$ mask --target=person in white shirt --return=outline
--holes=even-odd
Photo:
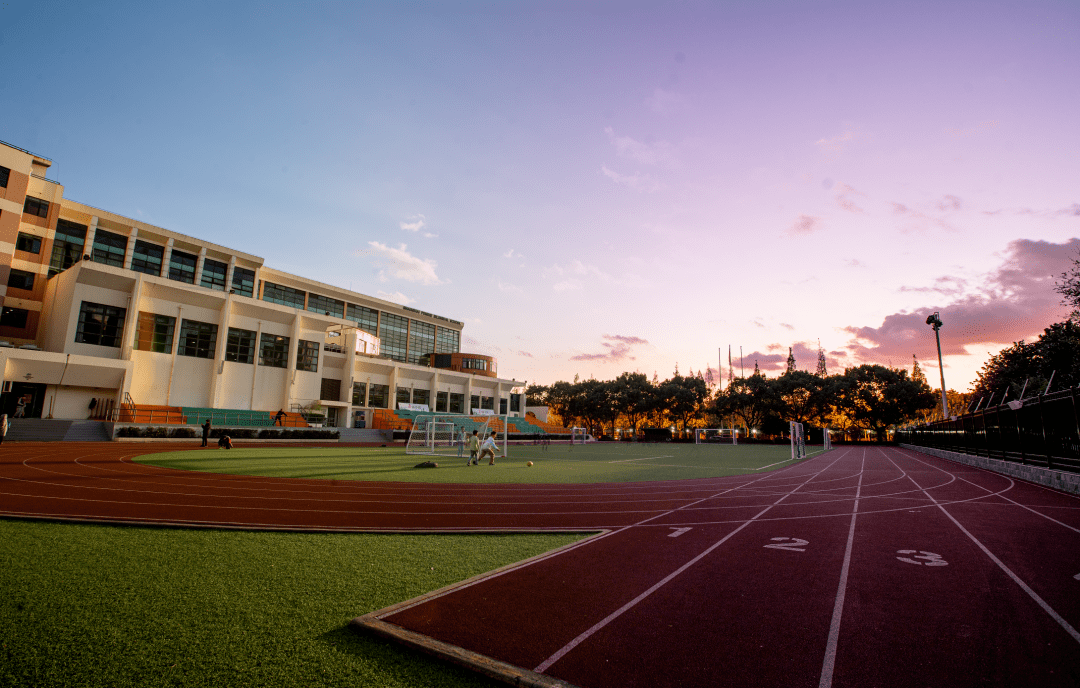
[[[484,440],[481,446],[480,456],[478,460],[482,460],[486,454],[490,456],[490,460],[489,465],[495,465],[495,452],[498,447],[496,441],[496,431],[492,431],[489,437]]]

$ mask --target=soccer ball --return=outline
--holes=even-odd
[[[527,462],[527,465],[531,467],[532,465],[533,467],[533,463],[534,462],[531,461]]]

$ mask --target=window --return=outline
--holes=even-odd
[[[305,292],[291,287],[265,282],[263,288],[263,300],[297,308],[303,309],[305,305]]]
[[[413,402],[411,403],[430,405],[430,391],[426,389],[415,389],[413,392]]]
[[[325,378],[321,379],[320,395],[319,400],[340,401],[341,385],[341,380]]]
[[[92,261],[117,267],[123,267],[128,238],[122,235],[104,231],[99,228],[95,234],[92,252]]]
[[[261,333],[260,345],[259,365],[280,368],[287,368],[287,359],[290,342],[290,337]]]
[[[310,372],[317,372],[319,351],[320,348],[319,343],[305,340],[299,340],[298,344],[296,368],[298,370]]]
[[[131,265],[131,269],[135,271],[156,276],[160,276],[162,267],[164,248],[161,246],[138,240],[136,240]]]
[[[411,388],[397,387],[396,392],[396,400],[395,398],[397,404],[403,403],[407,404],[411,403]]]
[[[380,384],[371,384],[368,399],[368,406],[371,408],[388,408],[389,396],[389,386]]]
[[[427,323],[416,320],[412,320],[410,324],[408,362],[418,364],[421,355],[434,352],[435,346],[435,336],[436,326],[432,324]]]
[[[448,329],[440,326],[437,331],[435,346],[434,351],[438,353],[456,353],[460,352],[460,331]]]
[[[484,371],[488,370],[488,363],[486,360],[474,358],[463,358],[461,364],[463,370],[479,370]]]
[[[494,397],[485,397],[481,396],[481,408],[488,410],[494,410]]]
[[[205,259],[203,265],[200,283],[202,287],[221,291],[225,291],[228,264],[218,261],[210,259]]]
[[[75,340],[76,342],[103,346],[120,347],[122,338],[126,309],[117,307],[83,301],[81,304]]]
[[[0,326],[22,329],[26,328],[28,317],[28,310],[9,307],[3,307],[0,311]]]
[[[510,412],[521,412],[521,402],[523,395],[519,394],[512,394],[510,398]]]
[[[12,269],[9,274],[7,285],[9,287],[26,290],[32,290],[34,285],[35,273]]]
[[[179,281],[190,284],[194,284],[195,278],[195,270],[198,258],[196,255],[175,250],[171,251],[168,275],[169,280]]]
[[[500,415],[507,415],[507,407],[508,403],[506,398],[500,398],[499,403],[499,411]]]
[[[176,318],[172,317],[145,312],[140,312],[138,317],[135,349],[139,350],[170,354],[172,349]]]
[[[228,361],[249,364],[254,364],[255,340],[256,332],[237,328],[230,327],[228,331],[225,355],[225,360]]]
[[[379,336],[381,341],[381,354],[397,361],[405,362],[406,358],[408,334],[408,318],[387,313],[383,313]]]
[[[344,317],[345,302],[316,294],[309,294],[307,310],[322,314],[328,312],[331,316],[338,317]]]
[[[50,277],[68,268],[80,259],[85,241],[87,226],[61,219],[58,221],[48,273]]]
[[[45,200],[27,196],[24,203],[24,213],[44,218],[48,217],[50,203]]]
[[[473,409],[480,409],[480,397],[477,395],[471,395],[470,400],[470,414]]]
[[[452,393],[449,394],[449,413],[465,413],[464,402],[464,393]]]
[[[347,318],[355,321],[359,328],[371,334],[376,335],[378,331],[379,315],[379,311],[365,307],[352,304],[347,304]]]
[[[5,188],[8,186],[10,171],[10,169],[2,166],[0,166],[0,188]]]
[[[234,266],[231,289],[237,294],[253,298],[254,292],[255,271]]]
[[[352,394],[352,405],[357,406],[366,406],[366,400],[367,382],[354,382]]]
[[[22,251],[35,254],[40,254],[42,243],[42,239],[36,236],[19,232],[16,243],[16,249]]]
[[[213,359],[215,351],[218,325],[182,319],[177,355]]]
[[[438,391],[436,394],[436,403],[435,412],[448,412],[448,393],[444,391]]]

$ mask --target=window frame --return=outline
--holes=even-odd
[[[200,286],[214,290],[221,291],[226,291],[226,287],[228,275],[228,263],[209,258],[204,258],[200,278]],[[223,268],[219,273],[213,269],[207,269],[219,265]],[[215,277],[220,273],[220,283]]]
[[[198,265],[198,255],[189,253],[184,251],[179,251],[174,248],[170,253],[169,267],[167,275],[167,278],[173,281],[195,285],[195,280],[196,272]],[[190,276],[190,280],[185,278]]]
[[[138,316],[134,349],[138,350],[157,353],[171,354],[176,332],[176,317],[140,311]]]
[[[123,268],[129,237],[118,233],[103,230],[99,227],[95,233],[93,244],[90,251],[91,261],[98,263]],[[116,240],[121,241],[122,245],[118,244]]]
[[[288,369],[288,352],[290,344],[290,337],[263,332],[260,336],[258,365],[268,367]]]
[[[257,332],[241,328],[229,327],[227,334],[225,356],[226,361],[248,364],[254,364],[257,346],[256,337]],[[246,345],[242,338],[246,335],[248,340]]]
[[[255,294],[254,290],[255,286],[255,271],[237,266],[234,266],[230,289],[239,295],[254,298]]]
[[[0,327],[9,327],[15,329],[26,329],[29,318],[29,310],[5,306],[0,309]],[[10,322],[10,318],[14,318],[17,322]]]
[[[33,291],[35,281],[37,274],[32,272],[12,268],[9,272],[7,283],[7,287],[28,291]],[[13,280],[17,280],[18,276],[22,278],[22,284],[13,284]]]
[[[161,276],[162,268],[164,260],[164,246],[136,238],[132,251],[132,258],[130,269],[134,271],[155,276]],[[156,272],[150,269],[155,263],[151,254],[147,249],[154,249],[160,252],[156,257]]]
[[[295,288],[270,282],[263,282],[263,289],[262,300],[269,303],[273,303],[303,310],[306,302],[306,292]]]
[[[307,372],[318,372],[318,366],[319,352],[321,348],[320,342],[298,339],[298,345],[296,359],[296,370]]]
[[[16,250],[39,255],[43,246],[44,238],[39,236],[23,232],[19,232],[17,236],[16,245]],[[19,247],[20,242],[25,243],[24,239],[32,242],[36,249],[37,250],[32,250]]]
[[[47,219],[51,205],[49,201],[28,195],[24,199],[23,213]]]
[[[7,188],[9,181],[11,169],[4,166],[0,166],[0,188]]]
[[[108,346],[114,348],[120,348],[122,344],[124,325],[126,318],[126,308],[85,301],[81,301],[75,337],[75,342],[99,346]],[[100,322],[93,323],[96,332],[88,331],[87,325],[91,324],[89,315],[100,315]],[[108,318],[112,318],[111,324]]]
[[[213,359],[215,355],[218,325],[214,323],[207,323],[183,318],[181,322],[177,344],[177,355],[181,356],[206,359]]]

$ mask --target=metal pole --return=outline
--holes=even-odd
[[[935,334],[937,348],[937,352],[939,360],[939,369],[941,385],[941,397],[943,417],[948,418],[948,409],[945,384],[943,370],[943,366],[940,342],[939,327],[940,329],[940,321],[933,327]]]

